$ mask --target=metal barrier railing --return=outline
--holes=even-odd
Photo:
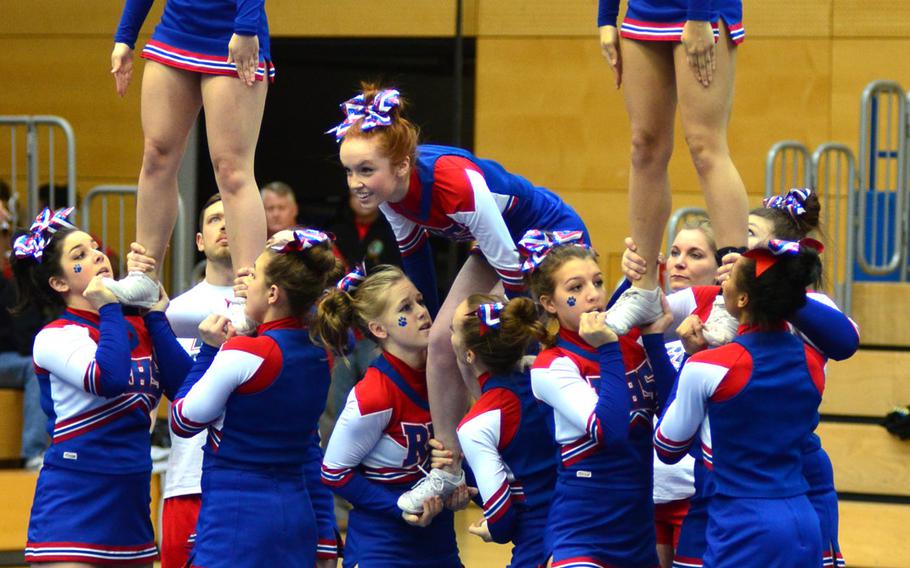
[[[856,240],[857,221],[856,216],[856,189],[858,185],[858,178],[855,158],[850,148],[843,144],[828,142],[820,145],[812,155],[812,173],[813,183],[821,203],[821,228],[827,242],[824,265],[825,275],[825,288],[845,313],[850,314],[852,309],[852,288],[854,276],[854,244]]]
[[[708,218],[707,212],[704,208],[690,207],[684,207],[674,211],[668,221],[666,229],[666,240],[664,250],[664,254],[668,256],[674,240],[681,227],[692,218]],[[665,291],[669,294],[669,280],[665,284]]]
[[[788,140],[775,143],[767,154],[765,169],[765,198],[780,194],[794,187],[811,187],[811,179],[810,154],[807,147],[799,141]]]
[[[112,233],[109,229],[111,199],[116,198],[116,218],[117,250],[119,254],[118,267],[121,275],[125,274],[126,257],[129,245],[126,238],[125,226],[127,213],[131,219],[135,219],[137,185],[100,185],[92,188],[85,196],[82,207],[82,225],[85,230],[97,234],[105,245],[111,246],[108,236]],[[171,242],[171,278],[168,290],[172,297],[189,287],[189,275],[186,267],[188,250],[188,243],[183,230],[174,230]],[[177,227],[184,227],[186,223],[185,212],[182,198],[178,197]],[[97,218],[92,216],[92,209],[96,200],[100,200],[100,213]],[[128,208],[128,203],[133,205]]]
[[[906,281],[907,241],[907,182],[906,178],[907,126],[907,102],[906,95],[900,85],[892,81],[874,81],[866,87],[862,95],[858,170],[860,180],[857,211],[858,221],[856,249],[856,258],[859,268],[866,274],[875,276],[896,275],[898,281]]]
[[[9,172],[2,171],[3,160],[0,158],[0,179],[5,173],[9,175],[12,194],[11,212],[14,224],[18,225],[20,221],[29,221],[38,215],[39,189],[43,178],[50,186],[47,205],[53,208],[76,205],[76,181],[75,136],[70,123],[61,117],[45,115],[0,115],[0,127],[8,127],[10,133],[9,140]],[[67,193],[66,203],[56,203],[54,188],[58,174],[57,167],[56,130],[62,132],[66,145],[65,154],[66,164],[65,168]],[[20,132],[24,133],[25,220],[18,219],[16,203],[19,199],[20,161],[19,149],[21,136]],[[46,177],[42,177],[42,148],[46,148]],[[41,145],[42,133],[46,129],[46,146]]]

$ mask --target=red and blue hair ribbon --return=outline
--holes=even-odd
[[[61,229],[73,229],[77,228],[68,219],[69,215],[74,211],[74,207],[66,207],[53,212],[50,208],[46,208],[38,215],[26,234],[21,235],[14,241],[13,252],[17,258],[33,257],[39,263],[42,259],[43,251],[50,242],[54,234]]]
[[[788,191],[786,195],[778,195],[763,199],[762,203],[765,208],[779,209],[785,211],[795,220],[806,213],[804,204],[811,193],[811,188],[793,188]]]
[[[755,261],[755,274],[757,279],[766,271],[775,265],[782,256],[794,256],[808,250],[812,250],[817,254],[821,254],[824,249],[823,244],[816,240],[811,238],[804,238],[797,242],[778,239],[770,239],[765,247],[751,249],[742,255]]]
[[[334,134],[337,142],[341,142],[350,127],[358,120],[362,120],[360,127],[361,131],[369,131],[375,128],[391,126],[392,121],[391,110],[400,105],[400,92],[395,89],[380,90],[367,104],[365,95],[361,93],[345,102],[341,106],[347,116],[343,122],[325,133]]]
[[[583,230],[563,231],[544,231],[533,229],[526,232],[523,237],[517,244],[520,253],[525,259],[521,266],[522,273],[530,274],[542,264],[547,254],[556,247],[570,245],[586,247]]]
[[[336,288],[350,294],[351,294],[361,285],[366,278],[367,274],[365,263],[361,261],[354,266],[352,270],[348,273],[337,283]]]
[[[334,236],[328,233],[314,229],[307,228],[305,229],[296,229],[292,231],[292,239],[286,242],[281,242],[271,245],[270,249],[279,254],[304,251],[315,246],[325,243],[329,243],[334,240]]]
[[[476,310],[476,314],[479,321],[479,333],[482,336],[492,329],[498,329],[501,324],[500,315],[505,306],[501,301],[495,303],[489,303],[481,304]]]

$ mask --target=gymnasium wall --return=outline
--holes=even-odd
[[[470,0],[465,3],[464,32],[477,37],[476,151],[565,196],[583,215],[612,268],[627,228],[628,124],[620,92],[613,87],[610,70],[600,55],[595,26],[596,0]],[[738,50],[736,94],[730,137],[731,151],[755,203],[763,191],[765,154],[773,142],[786,138],[800,140],[812,147],[825,140],[840,140],[855,148],[858,136],[859,96],[866,82],[885,77],[909,86],[910,4],[902,0],[880,0],[871,11],[866,0],[745,0],[746,41]],[[142,63],[137,59],[133,85],[123,100],[115,95],[109,69],[110,46],[122,4],[116,1],[62,2],[54,0],[11,0],[0,6],[0,114],[55,114],[67,118],[76,130],[79,191],[100,183],[135,183],[143,150],[139,118],[139,87]],[[456,3],[452,0],[388,0],[382,3],[347,0],[267,0],[273,36],[452,36]],[[671,169],[675,207],[703,204],[679,127]],[[164,1],[158,1],[148,19],[140,43],[156,24]]]

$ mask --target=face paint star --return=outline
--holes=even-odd
[[[567,305],[571,307],[574,307],[576,304],[576,298],[571,296],[567,298]]]
[[[398,325],[401,327],[405,327],[407,324],[407,320],[404,316],[400,316],[398,320]]]
[[[76,273],[80,273],[82,270],[82,268],[80,264],[75,264],[73,268],[74,272]]]

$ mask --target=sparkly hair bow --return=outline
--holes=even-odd
[[[501,322],[500,315],[505,306],[502,302],[481,304],[475,312],[480,323],[479,330],[481,337],[491,329],[499,329]]]
[[[73,211],[74,206],[53,211],[46,207],[37,217],[27,233],[18,237],[13,244],[13,252],[17,258],[32,257],[40,262],[42,258],[43,251],[50,242],[54,233],[63,228],[76,229],[75,225],[69,222],[67,218]]]
[[[526,257],[521,266],[522,273],[529,274],[538,268],[544,260],[546,256],[554,247],[568,245],[585,246],[583,232],[579,230],[571,231],[542,231],[533,229],[526,232],[517,245],[521,254]]]
[[[341,290],[350,294],[354,292],[366,278],[366,268],[365,264],[362,260],[354,266],[351,272],[345,275],[336,285],[337,289]]]
[[[767,248],[758,248],[752,249],[743,254],[743,256],[753,259],[756,265],[755,270],[756,278],[759,278],[766,271],[775,265],[781,257],[787,255],[794,256],[807,250],[811,250],[819,254],[823,253],[824,247],[819,241],[809,238],[805,238],[797,242],[774,239],[769,240],[767,244]]]
[[[308,229],[295,229],[292,233],[293,237],[291,241],[278,243],[270,246],[271,249],[277,253],[282,254],[294,251],[304,251],[315,246],[334,240],[334,236],[329,233],[307,228]]]
[[[346,117],[342,123],[326,132],[328,134],[335,134],[336,142],[341,142],[349,128],[357,121],[362,119],[360,127],[362,131],[368,131],[378,127],[386,127],[392,124],[391,110],[400,104],[400,92],[395,89],[386,89],[378,92],[369,104],[366,103],[366,97],[362,93],[342,104]]]
[[[811,189],[807,188],[794,188],[789,190],[785,196],[778,195],[763,199],[763,207],[784,210],[794,219],[806,213],[804,204],[811,193]]]

